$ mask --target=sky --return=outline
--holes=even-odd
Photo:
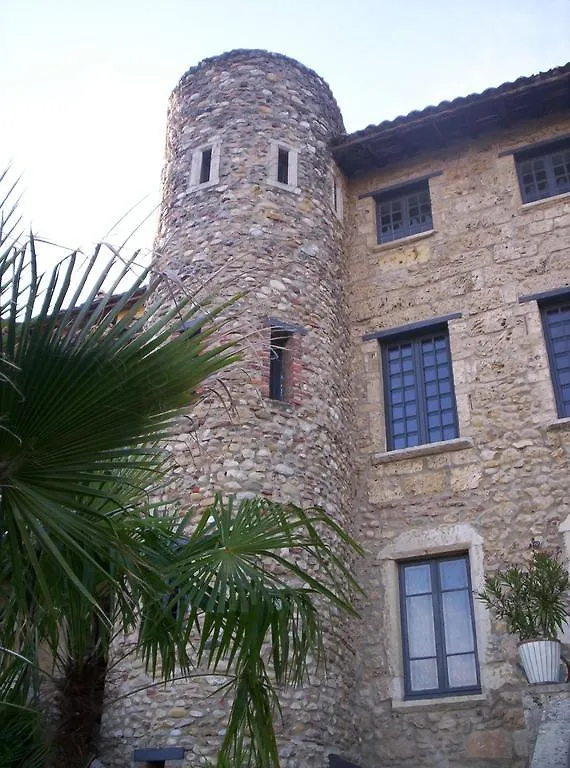
[[[151,248],[160,189],[168,97],[183,73],[204,58],[237,48],[262,48],[292,56],[319,73],[330,85],[344,115],[347,131],[354,131],[410,111],[564,64],[570,59],[570,0],[286,0],[47,0],[0,0],[0,171],[10,163],[12,177],[20,176],[21,213],[36,235],[65,248],[81,248],[86,252],[100,239],[119,245],[134,231],[127,248]]]

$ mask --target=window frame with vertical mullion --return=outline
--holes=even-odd
[[[558,418],[565,418],[570,417],[570,399],[566,400],[563,395],[560,377],[561,371],[558,366],[554,346],[555,339],[552,335],[552,328],[548,320],[548,312],[554,310],[560,310],[566,308],[570,310],[570,293],[563,298],[555,300],[540,302],[539,306],[542,324],[549,364],[551,379],[556,403]],[[570,319],[568,322],[568,336],[570,336]]]
[[[421,699],[457,695],[469,695],[481,692],[480,667],[477,650],[477,638],[472,595],[472,586],[468,553],[448,554],[402,561],[398,562],[398,578],[400,594],[400,611],[404,673],[404,699]],[[439,684],[437,688],[428,689],[418,692],[411,688],[411,662],[406,599],[412,596],[407,594],[405,583],[405,567],[427,564],[430,570],[431,593],[422,593],[431,595],[432,613],[434,625],[435,657]],[[473,651],[460,654],[447,653],[445,634],[445,619],[443,607],[443,593],[454,591],[465,591],[468,595],[473,644]],[[472,686],[456,687],[450,686],[447,665],[448,656],[469,654],[474,656],[476,675],[476,684]],[[460,560],[464,562],[467,576],[467,584],[465,588],[443,590],[439,566],[440,561],[451,561]],[[435,658],[431,656],[415,658]]]
[[[561,189],[557,186],[556,177],[554,170],[554,157],[558,155],[564,155],[570,153],[570,143],[566,142],[554,148],[549,148],[549,151],[531,151],[515,154],[515,162],[521,197],[523,204],[535,202],[553,197],[570,192],[570,165],[566,172],[569,178],[565,188]],[[523,169],[523,163],[530,163],[534,180],[536,172],[532,165],[537,159],[543,162],[547,185],[545,193],[541,194],[527,194],[523,179],[524,174]]]
[[[395,242],[400,239],[433,230],[433,216],[430,191],[428,180],[406,186],[397,192],[381,192],[374,195],[376,207],[377,241],[379,245]],[[421,205],[420,196],[426,195],[429,206],[429,222],[420,228],[411,225],[410,208],[410,198],[417,195],[418,197],[419,212],[421,217]],[[403,224],[400,232],[396,235],[393,226],[393,213],[392,206],[396,203],[400,203]],[[388,236],[382,233],[382,205],[390,205],[390,220],[392,225]]]
[[[449,334],[449,330],[446,324],[432,326],[424,332],[415,334],[398,334],[380,341],[382,358],[386,435],[386,447],[388,451],[419,445],[423,445],[440,441],[430,439],[430,428],[428,416],[425,369],[421,342],[442,335],[445,340],[447,360],[449,372],[451,407],[453,414],[454,438],[459,436],[459,429]],[[399,446],[394,445],[395,437],[393,429],[393,412],[395,405],[392,398],[393,390],[391,386],[389,352],[391,347],[404,345],[409,343],[412,348],[413,372],[415,385],[419,442],[413,445]],[[442,436],[442,441],[453,438]],[[403,406],[405,410],[405,400]]]

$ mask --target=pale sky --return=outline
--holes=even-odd
[[[296,58],[326,79],[339,103],[349,132],[433,104],[557,66],[570,61],[570,0],[285,0],[67,0],[0,0],[0,169],[11,160],[14,174],[22,175],[22,213],[37,234],[64,246],[89,248],[94,241],[105,238],[112,226],[138,202],[145,199],[120,227],[106,238],[116,244],[150,213],[159,200],[167,104],[170,93],[183,73],[202,59],[235,48],[264,48]],[[130,240],[133,247],[152,245],[154,218]]]

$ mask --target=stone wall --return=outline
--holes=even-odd
[[[401,558],[441,552],[469,551],[474,589],[480,588],[484,572],[526,555],[531,536],[554,548],[564,544],[558,527],[568,517],[570,436],[567,423],[557,417],[537,302],[517,303],[521,295],[565,287],[569,282],[570,196],[562,196],[522,206],[512,154],[499,157],[500,151],[569,132],[570,119],[532,123],[449,149],[354,181],[349,187],[348,246],[355,381],[358,405],[358,530],[368,555],[359,576],[369,596],[362,608],[364,621],[355,627],[359,660],[351,705],[358,714],[353,752],[365,765],[461,767],[526,766],[528,741],[521,696],[526,686],[516,666],[515,642],[476,603],[475,608],[483,694],[470,697],[412,702],[402,701],[402,667],[396,563]],[[462,317],[448,321],[458,411],[460,439],[451,443],[386,454],[379,342],[361,340],[364,334],[456,313]],[[360,194],[442,170],[430,180],[434,232],[385,245],[376,244],[374,199]]]
[[[350,529],[352,506],[352,406],[345,264],[342,253],[343,226],[332,208],[333,165],[329,145],[331,136],[343,130],[341,115],[327,85],[316,74],[290,59],[260,51],[237,51],[203,62],[185,75],[172,96],[169,114],[163,205],[154,264],[202,301],[210,294],[220,299],[245,290],[245,295],[227,311],[224,333],[242,339],[243,360],[223,378],[232,401],[207,396],[193,413],[193,424],[172,443],[178,464],[175,491],[188,504],[206,504],[215,491],[242,496],[261,495],[306,506],[319,505]],[[151,688],[111,704],[114,695],[136,689],[144,680],[140,669],[130,661],[122,663],[110,679],[104,729],[104,755],[113,766],[127,765],[134,747],[172,743],[187,747],[187,765],[197,765],[205,757],[212,758],[222,733],[228,703],[221,694],[208,700],[213,685],[179,684],[162,689]],[[287,693],[281,739],[286,765],[322,765],[326,742],[348,739],[353,730],[352,715],[340,706],[352,678],[352,651],[345,642],[329,642],[328,676],[315,678],[311,687]],[[268,399],[268,374],[271,326],[282,323],[294,328],[290,346],[288,402]],[[189,181],[195,148],[216,142],[220,148],[219,182],[191,188]],[[276,142],[297,152],[297,185],[276,184],[271,175],[272,149]]]

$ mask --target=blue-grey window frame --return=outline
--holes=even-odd
[[[429,185],[429,178],[400,188],[374,194],[376,206],[377,244],[383,244],[393,242],[412,235],[430,231],[433,227],[433,218]],[[390,237],[382,234],[382,220],[381,205],[386,204],[392,205],[397,202],[401,202],[402,208],[404,225],[396,236],[391,228]],[[429,205],[429,220],[419,226],[415,226],[410,223],[409,203],[411,196],[426,194]]]
[[[477,637],[473,601],[473,594],[471,578],[469,554],[464,552],[461,553],[448,553],[400,561],[398,565],[401,628],[404,669],[404,699],[421,699],[447,696],[466,695],[481,693],[480,668],[477,647]],[[466,565],[471,623],[473,634],[475,664],[477,677],[477,686],[451,687],[447,684],[448,679],[446,665],[444,626],[441,595],[443,591],[440,583],[437,563],[443,560],[449,561],[454,559],[466,561]],[[404,574],[406,566],[420,565],[425,563],[430,565],[432,584],[437,584],[438,590],[432,592],[432,599],[436,645],[438,677],[441,682],[437,689],[431,689],[420,692],[412,691],[411,686],[410,658],[405,601],[406,596]],[[434,582],[434,573],[437,577]]]
[[[394,445],[394,437],[392,429],[392,418],[393,408],[392,395],[389,384],[388,349],[394,344],[410,343],[413,347],[414,373],[416,378],[418,394],[417,398],[420,441],[417,445],[426,445],[436,441],[428,440],[429,428],[427,421],[425,386],[425,380],[423,376],[423,364],[421,360],[421,342],[437,335],[444,335],[446,342],[446,348],[448,360],[451,391],[450,393],[454,416],[455,439],[459,436],[459,428],[451,352],[449,340],[449,331],[447,323],[429,325],[424,331],[417,333],[401,332],[380,339],[383,374],[386,435],[386,445],[388,451],[397,450]],[[420,380],[419,374],[420,370],[422,375]]]
[[[548,321],[547,314],[552,310],[559,310],[565,308],[570,309],[570,294],[566,293],[563,298],[541,301],[539,304],[546,347],[548,356],[551,378],[556,404],[558,417],[563,418],[570,417],[570,397],[566,400],[563,393],[562,386],[561,375],[564,371],[558,366],[556,356],[554,349],[554,340],[552,334],[552,329]],[[570,338],[570,318],[568,321],[568,335]]]
[[[554,167],[553,158],[560,154],[570,153],[570,141],[566,138],[564,141],[554,142],[538,148],[528,150],[514,154],[521,199],[524,204],[557,196],[570,191],[570,159],[567,173],[568,181],[562,189],[556,183],[556,178],[554,174]],[[545,168],[547,187],[544,193],[527,194],[523,180],[523,163],[536,161],[543,160]]]

